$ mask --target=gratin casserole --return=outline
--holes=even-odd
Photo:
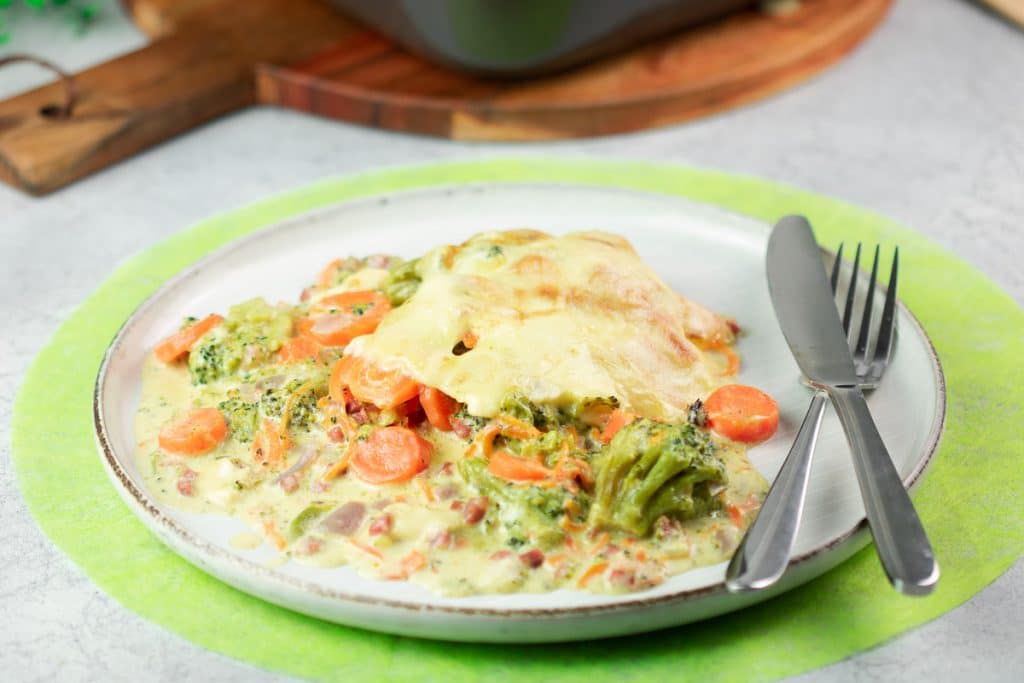
[[[136,420],[137,456],[149,486],[161,500],[180,508],[239,516],[254,530],[233,540],[240,549],[270,543],[285,559],[325,566],[349,565],[367,576],[416,582],[448,595],[574,588],[597,592],[629,592],[656,585],[670,575],[727,559],[759,506],[768,485],[747,460],[747,446],[772,435],[779,419],[774,401],[754,388],[727,383],[738,367],[735,323],[671,291],[622,237],[598,231],[553,237],[530,229],[479,234],[462,244],[439,247],[410,262],[383,255],[332,260],[295,304],[271,304],[257,298],[185,324],[156,347],[144,366],[142,398]]]

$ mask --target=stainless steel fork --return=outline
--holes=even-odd
[[[732,559],[726,573],[726,584],[729,591],[738,592],[767,588],[777,582],[788,565],[803,510],[812,457],[827,399],[825,391],[816,390],[806,415],[791,449],[754,522],[745,535]],[[870,335],[880,250],[876,245],[873,262],[858,333],[851,344],[856,371],[862,389],[869,390],[877,387],[888,364],[895,339],[895,305],[898,270],[898,247],[894,252],[886,296],[877,334],[872,345]],[[851,328],[862,249],[858,243],[843,309],[842,324],[848,336]],[[843,244],[839,246],[833,265],[830,279],[833,295],[837,292],[842,265]]]

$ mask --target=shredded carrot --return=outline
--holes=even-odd
[[[608,566],[608,562],[597,562],[589,567],[582,575],[577,583],[578,588],[583,588],[589,581],[606,570]]]
[[[740,366],[740,359],[738,355],[731,346],[724,343],[719,342],[711,348],[716,351],[723,354],[726,358],[727,362],[726,370],[722,374],[725,376],[732,376],[738,373]]]
[[[574,522],[567,513],[562,518],[560,522],[560,527],[564,530],[571,533],[583,530],[585,525]]]
[[[576,544],[572,537],[568,535],[564,537],[564,546],[571,551],[576,552],[577,548]]]
[[[379,550],[354,539],[348,539],[351,544],[358,549],[379,560],[383,560],[383,555]]]
[[[594,556],[598,555],[610,542],[610,535],[606,532],[603,533],[595,539],[595,543],[590,550],[589,553]]]
[[[416,477],[412,480],[422,492],[427,502],[434,502],[436,499],[431,486],[424,477]]]
[[[352,440],[358,429],[358,424],[346,413],[345,406],[332,400],[329,396],[324,396],[317,400],[317,406],[322,418],[320,422],[321,426],[326,430],[328,430],[335,426],[340,426],[347,440]]]
[[[398,503],[405,503],[407,499],[405,496],[400,494],[401,495],[398,495],[394,496],[393,500]]]
[[[276,522],[272,520],[264,520],[263,525],[264,532],[268,538],[278,550],[283,550],[287,545],[286,541],[277,528]]]
[[[564,455],[560,459],[556,464],[553,470],[553,475],[556,480],[563,481],[579,479],[581,484],[588,488],[594,481],[589,463],[580,459],[574,458]]]
[[[542,433],[537,428],[530,424],[508,415],[498,415],[493,422],[499,426],[501,434],[516,439],[530,439],[539,437]]]
[[[494,424],[490,424],[479,432],[465,452],[466,457],[471,457],[479,450],[484,457],[489,459],[493,449],[493,442],[500,432],[500,428]]]
[[[647,554],[645,550],[641,548],[636,551],[635,556],[637,560],[642,562],[647,560]]]
[[[744,517],[744,513],[740,506],[730,504],[726,506],[729,517],[736,527],[740,527],[743,525]]]
[[[732,376],[738,373],[740,366],[740,359],[738,355],[730,345],[719,339],[713,340],[707,340],[697,337],[690,337],[690,340],[700,349],[721,354],[725,357],[727,363],[726,368],[721,374],[724,376]]]
[[[545,562],[552,565],[556,566],[566,561],[567,557],[566,553],[557,553],[545,556]]]
[[[255,462],[275,466],[281,464],[285,454],[292,445],[286,431],[281,425],[269,419],[263,419],[262,429],[255,437],[252,443],[251,452]]]
[[[401,567],[406,577],[422,569],[427,566],[427,561],[424,555],[416,550],[412,550],[406,557],[401,560]]]
[[[476,345],[478,341],[478,337],[475,333],[468,329],[463,335],[461,339],[462,343],[468,349],[473,349]]]
[[[323,473],[320,480],[327,481],[344,472],[347,468],[350,462],[352,448],[354,441],[350,440],[340,458]]]

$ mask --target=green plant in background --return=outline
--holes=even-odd
[[[103,2],[94,0],[0,0],[0,47],[11,40],[16,17],[20,19],[29,16],[44,20],[59,20],[68,24],[73,35],[80,35],[99,16]]]

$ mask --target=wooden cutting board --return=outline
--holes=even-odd
[[[750,9],[561,74],[523,82],[471,77],[421,60],[317,0],[134,0],[126,2],[136,23],[155,40],[148,46],[75,75],[76,103],[68,117],[60,114],[66,91],[60,82],[0,102],[0,179],[33,194],[44,194],[223,114],[257,104],[274,104],[370,126],[455,139],[526,141],[603,135],[671,124],[725,110],[798,84],[842,57],[882,20],[892,0],[803,0],[792,11],[772,14]]]

